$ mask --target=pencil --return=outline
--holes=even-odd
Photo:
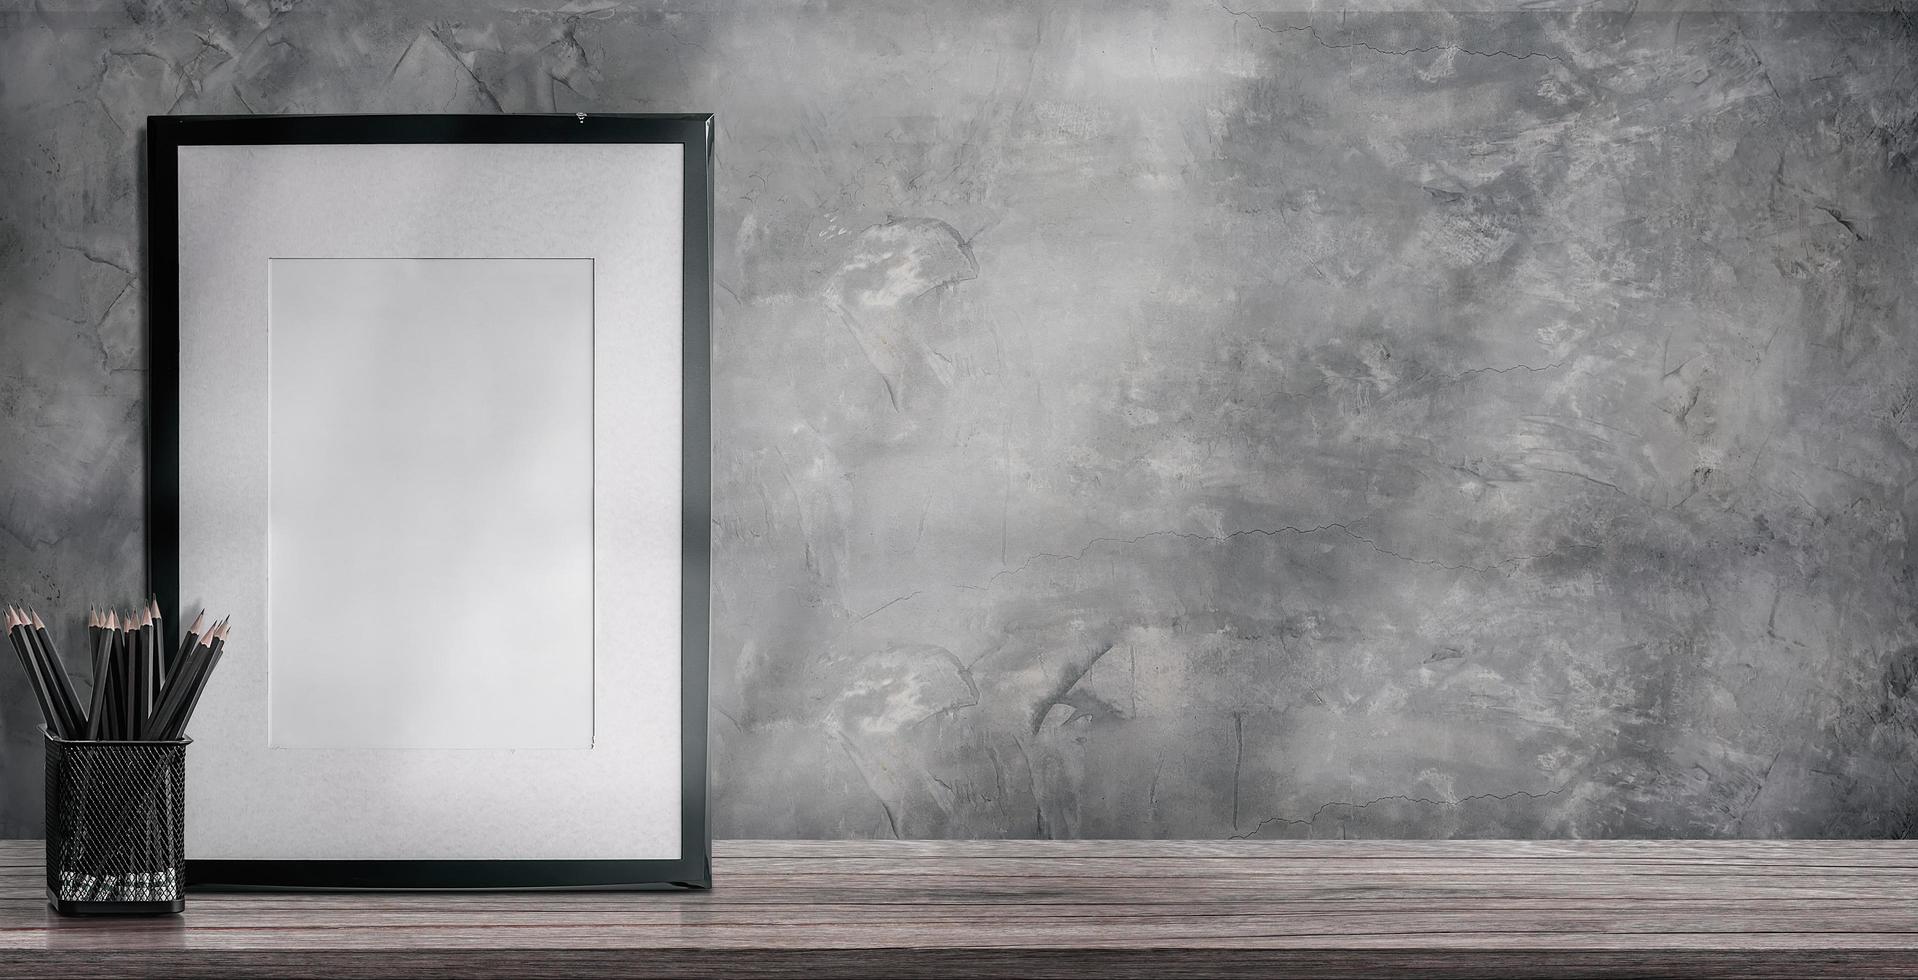
[[[101,620],[95,608],[89,605],[87,620],[87,649],[90,655],[97,649],[97,643],[100,632]]]
[[[123,653],[124,633],[118,612],[114,611],[109,617],[109,627],[105,641],[107,649],[107,713],[101,724],[101,738],[106,739],[116,739],[122,737],[125,710],[127,681]]]
[[[199,625],[204,614],[203,610],[189,628],[181,649],[181,656],[160,690],[158,703],[142,730],[142,737],[155,737],[166,728],[172,713],[183,699],[192,679],[200,669],[209,649],[210,635],[206,638],[199,637]]]
[[[110,684],[109,679],[110,663],[108,656],[110,649],[110,636],[108,630],[108,620],[105,615],[95,612],[90,615],[89,631],[92,659],[93,677],[85,737],[90,740],[101,739],[101,728],[104,722]]]
[[[186,693],[183,701],[176,709],[173,717],[160,734],[163,739],[172,740],[182,737],[208,681],[223,654],[224,640],[229,629],[224,620],[211,631],[212,641],[202,665],[193,678],[191,689]]]
[[[51,736],[75,741],[180,740],[223,652],[230,630],[230,616],[206,625],[206,610],[201,610],[187,627],[177,648],[165,642],[165,618],[156,598],[152,597],[134,613],[89,606],[85,620],[91,686],[84,700],[77,694],[66,663],[40,614],[11,604],[0,608],[0,626],[7,634]]]
[[[17,610],[9,605],[6,620],[9,635],[41,709],[49,731],[57,737],[64,737],[59,725],[59,720],[51,702],[45,681],[31,652],[27,621]]]
[[[156,606],[151,612],[151,630],[148,636],[148,654],[150,661],[149,698],[148,709],[149,713],[156,706],[165,681],[164,638],[164,625],[158,615]]]
[[[138,699],[137,654],[140,639],[138,626],[129,614],[126,627],[122,630],[117,657],[119,664],[122,707],[120,714],[120,727],[115,737],[121,739],[132,739],[137,738],[141,723],[141,710]]]
[[[154,694],[154,684],[152,654],[152,639],[153,627],[150,610],[142,609],[140,616],[140,624],[136,639],[134,666],[135,702],[137,706],[132,737],[137,738],[152,710]]]
[[[148,725],[148,737],[162,739],[167,737],[166,733],[172,729],[199,679],[207,670],[220,624],[215,623],[189,654],[174,682],[170,684],[162,703]]]
[[[104,691],[99,697],[101,705],[100,717],[94,719],[89,728],[90,736],[97,739],[109,738],[117,715],[116,682],[112,655],[114,639],[117,632],[117,613],[110,611],[103,617],[99,656],[101,665],[97,682]]]
[[[34,627],[35,614],[22,608],[19,612],[22,620],[22,637],[25,643],[29,659],[48,698],[58,729],[63,738],[70,730],[70,718],[66,711],[53,676],[51,664],[41,640],[43,633]]]
[[[159,693],[164,686],[167,672],[170,666],[167,656],[163,616],[156,597],[150,596],[147,608],[153,623],[153,633],[151,639],[151,650],[153,679],[152,684],[154,699],[157,704]]]
[[[168,675],[169,681],[174,673],[180,668],[186,658],[197,644],[205,612],[201,610],[189,626],[182,638],[179,647],[174,651],[172,660],[168,667]]]
[[[204,669],[211,650],[212,630],[207,637],[200,641],[185,657],[164,690],[160,703],[149,720],[142,734],[147,738],[159,737],[168,729],[195,680]]]
[[[64,661],[37,611],[31,614],[34,633],[53,686],[53,692],[63,716],[63,729],[69,733],[68,737],[78,738],[83,729],[84,719]]]

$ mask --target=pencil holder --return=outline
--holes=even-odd
[[[191,739],[163,741],[80,741],[57,738],[42,728],[46,747],[45,867],[48,902],[63,915],[128,915],[177,913],[184,909],[185,750]]]

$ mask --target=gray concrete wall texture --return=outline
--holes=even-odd
[[[1616,0],[1528,7],[1261,8],[1259,1],[680,3],[231,2],[0,6],[0,595],[73,613],[140,589],[143,384],[141,128],[151,113],[707,111],[718,113],[713,691],[715,830],[722,837],[1643,837],[1903,836],[1914,828],[1918,658],[1913,542],[1918,495],[1918,32],[1909,6],[1799,12]],[[15,677],[0,687],[0,837],[37,833],[39,764],[30,698]]]

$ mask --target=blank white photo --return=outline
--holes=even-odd
[[[274,748],[585,749],[594,743],[594,266],[589,258],[273,258],[268,265],[268,639],[269,739]]]

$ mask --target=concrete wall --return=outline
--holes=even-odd
[[[0,14],[0,596],[75,613],[140,589],[143,378],[140,132],[148,113],[714,111],[718,117],[714,708],[716,832],[723,836],[1880,836],[1911,830],[1918,665],[1911,526],[1918,517],[1918,30],[1907,12],[1729,13],[1611,0],[1526,12],[1272,10],[1193,2],[574,4],[236,1]],[[10,666],[0,696],[0,837],[38,832],[40,768],[29,697]]]

